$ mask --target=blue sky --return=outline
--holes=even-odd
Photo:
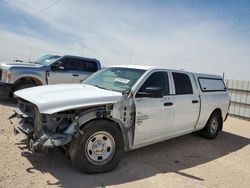
[[[250,1],[240,1],[222,0],[212,1],[198,0],[152,1],[148,0],[128,1],[103,1],[95,0],[91,1],[75,0],[0,0],[0,60],[22,59],[27,61],[31,47],[31,56],[33,60],[46,53],[61,54],[71,54],[97,58],[106,65],[121,64],[136,64],[153,65],[186,70],[218,74],[225,72],[227,78],[250,80]],[[56,2],[56,4],[46,10],[45,9]]]

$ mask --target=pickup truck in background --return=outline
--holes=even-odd
[[[24,134],[29,141],[29,150],[24,150],[21,154],[26,155],[55,147],[63,147],[69,154],[73,165],[81,171],[88,173],[98,173],[112,170],[117,166],[125,151],[129,151],[172,138],[193,132],[197,132],[208,139],[215,139],[223,126],[223,122],[227,117],[229,105],[229,96],[223,80],[220,76],[196,73],[145,66],[112,66],[98,71],[86,79],[80,84],[65,84],[38,87],[26,89],[15,92],[19,107],[10,119],[17,117],[20,121],[14,128],[15,132]]]
[[[28,63],[19,62],[5,63],[0,63],[0,97],[12,97],[14,92],[21,89],[37,86],[45,85],[50,84],[73,83],[78,83],[87,77],[91,74],[101,69],[101,65],[99,61],[95,59],[67,55],[63,56],[53,55],[45,55],[36,61]]]

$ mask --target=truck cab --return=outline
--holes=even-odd
[[[134,98],[136,113],[136,134],[133,147],[136,148],[177,136],[193,132],[202,129],[208,120],[210,115],[215,111],[218,110],[222,119],[225,119],[228,111],[229,103],[229,96],[221,76],[201,74],[175,70],[154,69],[154,70],[148,72],[138,85],[136,86]],[[160,91],[156,88],[161,88]]]
[[[90,75],[90,74],[95,72],[101,69],[101,64],[96,59],[92,59],[80,57],[70,56],[63,56],[52,63],[48,65],[49,69],[47,73],[47,84],[71,83],[79,83]]]
[[[227,116],[229,104],[229,96],[223,80],[220,76],[204,74],[146,66],[119,65],[105,68],[91,75],[80,84],[66,84],[43,86],[17,91],[15,95],[19,102],[19,108],[11,118],[17,117],[21,120],[15,127],[15,132],[25,134],[30,143],[30,150],[23,153],[35,153],[47,147],[63,147],[67,148],[74,166],[83,172],[94,173],[109,171],[117,166],[123,155],[124,151],[129,151],[172,138],[193,132],[197,132],[206,138],[215,139],[223,127],[223,122]]]

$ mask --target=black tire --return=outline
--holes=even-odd
[[[78,134],[72,141],[70,145],[70,157],[74,167],[84,173],[100,173],[110,171],[116,168],[124,154],[124,142],[122,134],[119,128],[113,123],[107,120],[100,120],[94,121],[89,123],[82,128],[83,135]],[[106,155],[110,155],[106,160],[106,161],[98,158],[97,160],[92,160],[91,157],[93,158],[98,155],[99,150],[95,151],[96,144],[97,142],[97,147],[99,142],[106,142],[99,138],[98,136],[103,134],[101,133],[108,135],[108,140],[107,142],[113,140],[115,144],[114,150],[110,149],[105,143],[105,146],[102,145],[102,153],[109,153]],[[89,144],[93,144],[91,148],[89,150]],[[109,148],[109,152],[108,149]]]
[[[14,87],[14,92],[19,90],[28,88],[36,86],[37,85],[35,85],[31,83],[25,83],[18,85],[15,89]]]
[[[216,138],[218,134],[221,129],[222,125],[222,121],[221,121],[222,119],[220,114],[218,113],[213,113],[210,117],[205,127],[200,131],[202,132],[200,132],[202,136],[208,139],[212,139]]]
[[[9,97],[13,98],[14,94],[14,92],[18,91],[19,90],[28,88],[36,86],[37,85],[35,85],[31,83],[23,83],[21,84],[20,84],[11,89],[9,96]]]

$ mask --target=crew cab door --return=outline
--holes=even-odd
[[[89,62],[83,59],[71,58],[64,58],[55,63],[51,66],[51,70],[48,76],[48,84],[52,84],[69,83],[80,83],[80,81],[84,79],[97,70],[97,66],[96,66],[95,62]]]
[[[141,86],[137,93],[135,94],[134,98],[136,111],[135,130],[134,142],[134,146],[144,144],[158,140],[165,137],[169,134],[171,134],[172,128],[174,121],[174,103],[173,96],[170,95],[169,76],[167,72],[163,71],[157,71],[150,74]]]
[[[174,99],[175,103],[175,118],[174,129],[173,127],[174,134],[179,134],[189,132],[193,130],[194,130],[195,125],[196,125],[199,114],[200,106],[199,94],[197,92],[196,86],[193,78],[191,74],[187,73],[179,72],[172,72],[172,75],[175,91]]]

